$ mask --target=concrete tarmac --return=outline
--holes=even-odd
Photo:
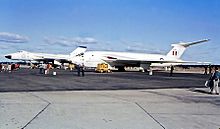
[[[169,77],[169,73],[159,72],[155,72],[153,76],[150,76],[145,73],[133,72],[115,72],[111,74],[101,74],[90,72],[86,72],[86,77],[78,77],[75,72],[70,72],[61,70],[57,70],[58,76],[46,75],[40,75],[37,70],[32,70],[23,69],[10,73],[0,73],[0,123],[0,129],[220,129],[220,96],[209,94],[209,89],[203,87],[204,82],[208,77],[208,75],[183,73],[183,74],[174,73],[173,77]]]
[[[63,91],[41,92],[10,92],[0,93],[0,129],[220,129],[220,97],[216,95],[205,94],[207,89],[198,88],[194,89],[158,89],[138,90],[90,91]]]

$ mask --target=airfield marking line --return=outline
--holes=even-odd
[[[157,120],[146,110],[139,104],[136,102],[134,103],[140,108],[148,115],[157,123],[164,129],[166,128]]]
[[[98,95],[109,97],[116,99],[122,100],[123,101],[134,104],[140,108],[142,110],[148,115],[157,123],[164,129],[167,129],[157,120],[147,111],[139,104],[137,103],[139,102],[132,102],[123,98],[114,96],[108,94],[102,95],[104,94],[100,94]]]
[[[32,118],[25,126],[20,129],[25,129],[29,124],[41,114],[51,103],[48,103],[45,107]]]
[[[47,105],[39,112],[26,124],[20,129],[24,129],[35,119],[44,111],[48,108],[51,103],[48,101],[36,95],[30,93],[30,95],[34,96],[34,97],[38,98],[43,101],[47,103]]]

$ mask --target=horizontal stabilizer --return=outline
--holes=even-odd
[[[211,39],[202,39],[204,40],[200,40],[186,43],[179,43],[179,45],[186,47],[188,47],[192,45],[201,43],[206,42],[207,42]]]

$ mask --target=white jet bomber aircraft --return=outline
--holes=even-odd
[[[124,52],[101,51],[87,51],[83,54],[79,56],[76,56],[72,58],[72,63],[83,63],[87,67],[97,67],[97,64],[102,63],[107,63],[110,69],[117,68],[121,71],[124,71],[124,67],[126,66],[141,67],[145,70],[149,69],[149,67],[157,66],[166,67],[173,66],[185,63],[196,63],[198,62],[188,61],[184,61],[180,59],[180,58],[186,49],[188,47],[192,45],[201,43],[209,41],[209,39],[204,39],[202,40],[184,43],[172,44],[171,46],[173,47],[167,55],[157,54],[152,54]]]
[[[5,59],[6,58],[14,60],[28,61],[33,62],[33,61],[36,62],[52,62],[53,64],[60,65],[63,63],[71,63],[71,59],[75,57],[75,56],[79,56],[85,52],[86,51],[86,47],[82,46],[80,46],[77,48],[72,52],[68,55],[58,54],[54,54],[40,53],[36,53],[25,51],[18,51],[18,52],[5,55]]]

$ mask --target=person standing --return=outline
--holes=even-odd
[[[43,64],[41,64],[43,63],[39,64],[39,71],[40,69],[39,73],[42,74],[43,74]]]
[[[174,67],[175,66],[171,65],[170,70],[170,76],[174,75],[173,74]]]
[[[48,62],[47,66],[46,70],[47,68],[46,74],[50,74],[49,73],[51,66]]]
[[[44,74],[47,74],[47,64],[43,64]]]
[[[204,75],[207,75],[207,66],[203,67],[205,68]]]
[[[84,76],[85,68],[84,64],[83,62],[80,68],[82,73],[82,76]]]
[[[15,63],[11,64],[11,71],[15,70],[15,64],[13,64]]]
[[[76,64],[77,71],[77,75],[80,76],[80,64],[78,64],[77,66]]]
[[[216,67],[213,74],[212,73],[212,77],[211,77],[213,81],[213,88],[211,90],[211,94],[214,94],[214,91],[218,96],[219,94],[219,87],[218,86],[219,82],[220,74],[217,67]]]
[[[7,66],[8,72],[11,72],[11,64],[8,64]]]
[[[6,65],[4,64],[2,64],[2,71],[6,71]]]
[[[2,64],[0,64],[0,72],[2,72]]]
[[[212,72],[212,67],[213,66],[209,65],[209,74],[213,73]]]

